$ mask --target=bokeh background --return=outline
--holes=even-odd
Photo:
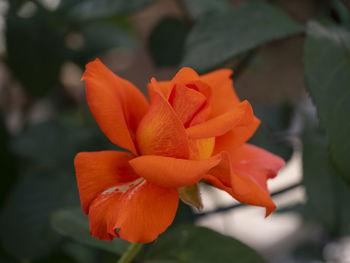
[[[278,177],[269,185],[278,209],[265,220],[263,209],[240,205],[226,194],[204,184],[201,187],[205,209],[199,212],[182,204],[170,230],[144,249],[136,262],[163,263],[254,262],[350,262],[350,173],[349,169],[350,61],[350,2],[338,0],[271,0],[267,1],[177,0],[0,0],[0,145],[1,149],[0,206],[0,262],[73,262],[78,263],[115,262],[127,247],[127,243],[120,240],[105,242],[90,238],[87,218],[80,211],[73,164],[74,155],[81,151],[94,151],[117,148],[105,138],[92,117],[87,105],[81,78],[86,63],[98,57],[114,72],[132,82],[144,93],[151,76],[161,80],[170,80],[181,66],[190,66],[201,74],[222,67],[233,68],[235,88],[240,98],[249,100],[262,124],[250,142],[282,156],[288,162]],[[212,229],[193,227],[193,223]]]

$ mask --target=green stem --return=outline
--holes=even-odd
[[[132,243],[125,252],[122,256],[118,261],[117,263],[127,263],[131,262],[141,249],[143,245],[144,244],[138,243]]]

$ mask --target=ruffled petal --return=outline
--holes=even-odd
[[[260,124],[260,120],[256,117],[254,115],[251,107],[248,107],[246,113],[245,117],[240,120],[235,127],[223,135],[216,137],[214,153],[215,154],[219,153],[223,151],[227,151],[232,154],[238,148],[251,138],[257,129]]]
[[[85,214],[88,214],[91,202],[102,192],[114,186],[135,180],[138,176],[133,171],[128,162],[133,158],[133,155],[125,152],[109,151],[102,151],[100,152],[81,152],[76,156],[74,161],[78,186],[82,208]]]
[[[175,216],[178,205],[179,198],[177,189],[172,189],[160,187],[141,179],[135,181],[134,186],[127,185],[112,189],[101,194],[95,199],[91,205],[89,213],[90,227],[90,232],[92,236],[104,240],[111,240],[115,237],[119,237],[130,242],[148,243],[154,241],[158,235],[165,231],[172,222]]]
[[[136,154],[136,149],[133,140],[138,124],[147,111],[149,106],[147,101],[143,95],[134,85],[111,72],[100,60],[96,60],[87,64],[85,72],[82,79],[86,82],[86,95],[90,109],[100,128],[111,141],[119,146],[129,150]]]
[[[189,158],[189,148],[187,135],[184,127],[181,121],[176,114],[169,103],[165,99],[163,95],[159,93],[159,91],[155,89],[152,96],[150,109],[141,122],[137,131],[136,136],[137,144],[139,152],[143,155],[159,155],[180,158]]]
[[[176,84],[173,89],[171,93],[169,98],[169,102],[173,108],[175,112],[182,122],[186,128],[188,127],[193,118],[198,114],[200,110],[202,110],[207,100],[205,96],[199,92],[191,88],[187,88],[184,84]]]
[[[148,181],[160,186],[176,188],[194,184],[201,180],[206,173],[221,162],[222,156],[220,154],[204,160],[192,160],[180,159],[168,157],[153,155],[142,156],[132,159],[129,163],[137,174]]]
[[[190,127],[186,129],[186,131],[189,137],[194,139],[207,138],[221,136],[233,129],[234,130],[240,127],[247,127],[251,128],[252,123],[255,124],[255,117],[251,106],[248,101],[243,101],[235,106],[233,109],[213,118],[199,124]],[[254,133],[256,128],[252,131],[248,131]],[[237,134],[241,137],[243,135]]]
[[[222,114],[230,110],[238,104],[241,103],[233,88],[233,83],[231,78],[230,78],[232,74],[232,70],[228,69],[222,69],[200,76],[200,79],[211,87],[212,94],[211,105],[211,116],[214,117]]]
[[[226,191],[236,199],[241,202],[246,204],[265,207],[267,217],[276,207],[270,196],[267,186],[267,180],[276,176],[279,170],[284,166],[284,162],[281,158],[255,146],[247,144],[244,144],[232,154],[230,156],[226,155],[227,158],[223,158],[222,162],[211,170],[204,178],[204,179],[218,188]]]

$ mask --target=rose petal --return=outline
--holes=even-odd
[[[87,64],[85,72],[82,79],[86,82],[86,95],[90,109],[100,128],[111,141],[119,146],[129,150],[136,154],[136,149],[133,140],[138,124],[147,111],[149,106],[147,101],[140,91],[136,87],[126,80],[119,77],[110,71],[100,60],[96,60]]]
[[[148,181],[160,186],[176,188],[194,184],[201,180],[204,175],[211,169],[216,166],[221,162],[221,155],[219,154],[208,159],[202,160],[189,160],[153,155],[141,156],[130,160],[130,164],[136,173]]]
[[[244,144],[231,155],[224,155],[220,164],[212,169],[204,178],[204,179],[218,188],[226,191],[236,199],[241,202],[246,204],[265,207],[267,217],[276,207],[270,196],[267,186],[267,180],[276,176],[281,167],[284,165],[284,161],[280,158],[264,150],[249,144]]]
[[[187,88],[184,84],[176,84],[172,90],[169,98],[169,102],[180,119],[186,128],[193,119],[203,107],[207,100],[205,96],[199,92],[191,88]]]
[[[228,69],[222,69],[200,76],[200,79],[211,87],[212,94],[211,103],[211,116],[214,117],[222,114],[230,110],[240,102],[240,101],[235,92],[233,88],[233,83],[230,77],[232,74],[232,70]]]
[[[169,103],[165,99],[156,89],[153,92],[150,109],[141,122],[136,134],[136,138],[139,151],[143,155],[147,155],[151,154],[175,157],[180,158],[188,158],[189,154],[188,138],[184,127],[181,121],[176,114]]]
[[[158,235],[165,231],[172,222],[175,216],[179,199],[177,189],[172,189],[160,187],[141,179],[136,184],[131,187],[127,187],[124,189],[113,189],[98,196],[91,205],[89,213],[90,225],[90,232],[93,236],[103,240],[111,240],[115,237],[119,237],[125,240],[132,242],[146,243],[151,242],[156,239]]]
[[[113,151],[102,151],[100,152],[82,152],[77,155],[74,160],[77,180],[79,191],[82,208],[85,214],[88,213],[91,202],[101,193],[107,189],[134,180],[139,177],[134,173],[128,162],[134,156],[128,153]]]
[[[195,139],[215,137],[221,136],[233,129],[234,131],[238,127],[247,127],[251,128],[252,123],[255,124],[255,117],[249,101],[243,101],[235,106],[234,108],[214,118],[201,123],[190,127],[186,129],[186,131],[189,137]],[[255,132],[256,126],[254,130]]]

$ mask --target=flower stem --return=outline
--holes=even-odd
[[[131,262],[141,249],[143,245],[144,244],[138,243],[132,243],[124,253],[120,259],[119,259],[117,263],[127,263]]]

